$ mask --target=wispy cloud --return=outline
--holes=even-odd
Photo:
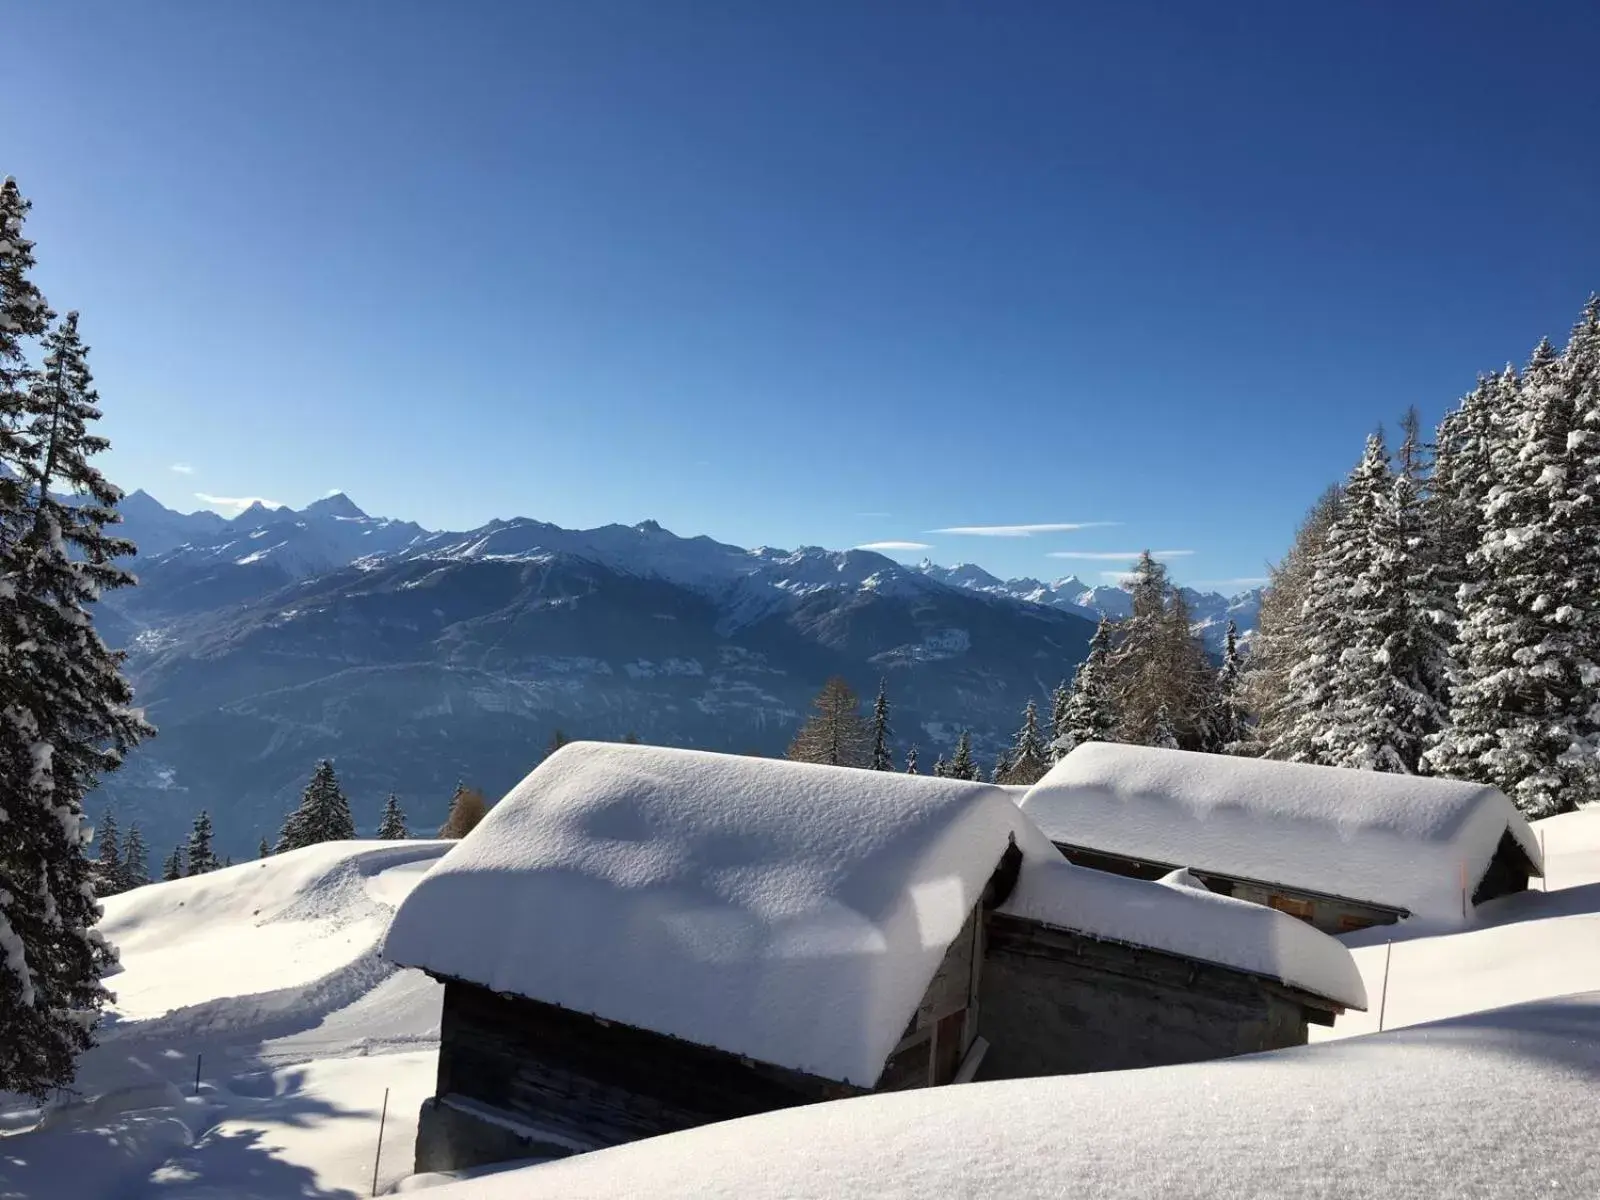
[[[1125,560],[1131,562],[1139,558],[1143,551],[1098,552],[1082,551],[1056,551],[1047,553],[1047,557],[1062,559],[1102,561],[1110,561]],[[1160,559],[1191,556],[1196,552],[1191,549],[1162,549],[1149,551],[1153,558]]]
[[[868,551],[883,552],[905,552],[927,550],[932,548],[932,544],[913,541],[879,541],[857,545],[855,549]]]
[[[947,527],[928,531],[937,534],[987,537],[1024,538],[1039,534],[1058,533],[1117,526],[1120,522],[1071,522],[1004,525],[982,525]]]
[[[186,462],[178,462],[173,464],[169,468],[170,471],[183,475],[190,475],[194,474],[195,468],[190,464]]]
[[[1101,578],[1114,583],[1121,584],[1133,580],[1136,576],[1124,571],[1119,571],[1103,570],[1098,573]]]
[[[281,508],[286,506],[281,502],[261,497],[228,497],[196,492],[194,497],[211,508],[239,513],[258,502],[268,508]]]

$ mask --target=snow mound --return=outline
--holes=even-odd
[[[1155,883],[1080,868],[1063,860],[1035,857],[1024,860],[1016,888],[998,911],[1111,941],[1162,950],[1276,980],[1357,1010],[1366,1007],[1367,995],[1360,973],[1346,947],[1308,924],[1276,910],[1211,892],[1185,871],[1176,871]]]
[[[988,785],[656,747],[576,743],[559,750],[519,784],[414,890],[395,916],[382,951],[390,960],[836,1080],[873,1084],[951,943],[1014,838],[1025,855],[1060,858],[1000,789]]]
[[[1600,993],[1505,1009],[1369,1038],[1210,1063],[1102,1074],[987,1083],[877,1095],[798,1108],[701,1128],[434,1189],[436,1200],[532,1200],[547,1197],[767,1200],[870,1196],[890,1200],[943,1196],[1006,1200],[1082,1195],[1107,1200],[1176,1196],[1205,1200],[1381,1197],[1385,1200],[1433,1200],[1442,1195],[1508,1200],[1531,1196],[1591,1197],[1600,1194],[1600,1125],[1593,1102],[1600,1069]]]
[[[1538,869],[1541,853],[1527,822],[1496,789],[1472,783],[1095,742],[1074,749],[1021,800],[1024,810],[1052,840],[1121,855],[1351,898],[1401,909],[1433,921],[1460,922],[1462,879],[1474,884],[1508,831]]]

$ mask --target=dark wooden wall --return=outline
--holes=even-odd
[[[982,976],[980,1033],[991,1043],[979,1078],[1014,1078],[1133,1068],[1214,1059],[1306,1043],[1308,1019],[1331,1025],[1333,1011],[1274,982],[1172,955],[1111,943],[998,913],[989,920],[987,951]]]

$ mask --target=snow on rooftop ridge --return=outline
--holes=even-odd
[[[867,1087],[874,1083],[949,946],[1014,838],[1025,855],[1058,857],[1003,790],[990,785],[644,746],[574,743],[555,753],[522,781],[418,886],[393,919],[382,953],[392,961],[810,1073]]]
[[[1174,871],[1160,881],[1145,881],[1078,867],[1062,859],[1034,856],[1024,860],[1016,887],[998,911],[1106,940],[1169,952],[1278,981],[1353,1009],[1364,1009],[1368,1001],[1362,977],[1348,948],[1306,923],[1274,909],[1210,892],[1185,870]]]
[[[1073,750],[1022,799],[1023,809],[1053,841],[1401,908],[1428,919],[1460,922],[1463,871],[1470,888],[1508,831],[1537,870],[1543,869],[1538,844],[1526,821],[1497,789],[1474,783],[1095,742]]]
[[[436,1200],[521,1200],[581,1196],[589,1200],[649,1196],[657,1200],[827,1200],[861,1196],[892,1200],[958,1195],[972,1200],[1050,1200],[1068,1194],[1115,1200],[1171,1196],[1225,1200],[1304,1200],[1331,1196],[1429,1200],[1444,1194],[1503,1200],[1534,1195],[1600,1196],[1600,1122],[1594,1115],[1594,1080],[1600,1073],[1600,992],[1545,1001],[1343,1042],[1180,1066],[927,1088],[807,1105],[720,1123],[440,1187]]]

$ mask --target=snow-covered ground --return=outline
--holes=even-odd
[[[499,1171],[422,1192],[439,1200],[553,1197],[1057,1196],[1138,1197],[1595,1197],[1600,1189],[1600,902],[1600,809],[1540,822],[1551,888],[1486,905],[1472,928],[1433,936],[1378,929],[1350,936],[1371,1000],[1368,1014],[1348,1013],[1318,1046],[1188,1067],[966,1086],[840,1102],[719,1125],[543,1166]],[[421,975],[385,967],[374,952],[389,915],[447,843],[332,844],[108,900],[106,927],[124,955],[114,1018],[83,1065],[79,1100],[40,1111],[0,1101],[0,1200],[352,1197],[369,1194],[384,1088],[390,1089],[378,1190],[393,1190],[410,1170],[418,1104],[433,1090],[439,991]],[[1393,942],[1387,996],[1381,995],[1385,940]],[[1381,997],[1387,1033],[1361,1037],[1376,1026]],[[192,1096],[196,1054],[202,1054],[200,1095]]]
[[[118,999],[100,1033],[100,1045],[83,1059],[74,1092],[41,1110],[18,1098],[0,1099],[0,1197],[142,1200],[150,1198],[364,1196],[370,1191],[385,1089],[389,1089],[380,1188],[410,1173],[418,1107],[433,1090],[441,989],[418,972],[396,970],[375,953],[393,910],[451,842],[335,842],[109,898],[102,927],[120,951],[123,969],[107,981]]]

